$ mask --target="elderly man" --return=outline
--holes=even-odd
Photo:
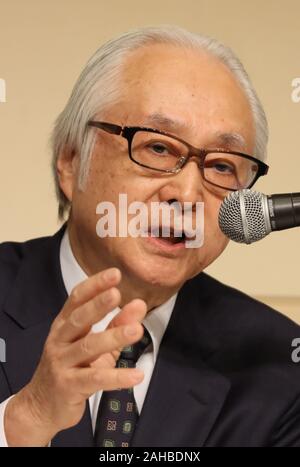
[[[298,327],[287,318],[239,292],[220,283],[201,272],[223,252],[228,243],[218,226],[218,211],[223,198],[232,190],[251,187],[259,176],[268,172],[264,161],[267,139],[267,126],[263,110],[243,67],[230,50],[214,40],[174,27],[156,27],[133,31],[107,43],[95,53],[80,76],[66,107],[58,119],[53,134],[53,163],[61,218],[67,214],[68,221],[54,237],[38,239],[21,244],[5,243],[0,246],[1,276],[1,336],[6,341],[7,362],[0,365],[1,445],[22,446],[267,446],[300,445],[300,369],[291,360],[291,341],[300,334]],[[120,223],[119,194],[127,194],[128,203],[141,202],[148,208],[154,203],[189,205],[193,217],[198,203],[204,203],[205,222],[203,246],[188,249],[186,236],[176,237],[173,224],[169,236],[164,235],[160,223],[158,236],[100,235],[96,227],[99,220],[98,204],[109,201],[115,207]]]

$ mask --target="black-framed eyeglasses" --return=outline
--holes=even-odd
[[[190,158],[194,157],[198,157],[198,164],[203,180],[216,187],[227,190],[233,191],[245,188],[251,188],[259,177],[267,174],[269,167],[261,161],[247,154],[229,150],[216,148],[208,149],[198,149],[181,139],[168,133],[153,128],[120,126],[115,124],[105,122],[93,121],[89,121],[88,126],[99,128],[109,133],[121,136],[128,140],[128,153],[130,158],[134,163],[151,170],[172,174],[176,174],[183,168]]]

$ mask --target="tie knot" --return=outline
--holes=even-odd
[[[150,335],[147,329],[143,326],[144,328],[144,334],[141,340],[132,345],[126,347],[122,349],[118,362],[118,366],[122,367],[127,367],[129,362],[127,361],[132,361],[135,365],[137,361],[142,354],[145,350],[151,343],[152,340]]]

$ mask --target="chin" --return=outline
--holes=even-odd
[[[189,279],[192,275],[192,271],[184,271],[185,267],[180,268],[169,260],[158,258],[153,258],[152,260],[144,261],[146,260],[132,262],[125,268],[130,270],[130,275],[134,277],[137,282],[150,285],[156,288],[175,289],[179,289],[185,281]]]

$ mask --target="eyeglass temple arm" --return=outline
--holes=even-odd
[[[119,135],[122,133],[123,129],[121,126],[109,123],[94,121],[88,121],[88,125],[91,126],[99,128],[107,132],[112,134]]]

